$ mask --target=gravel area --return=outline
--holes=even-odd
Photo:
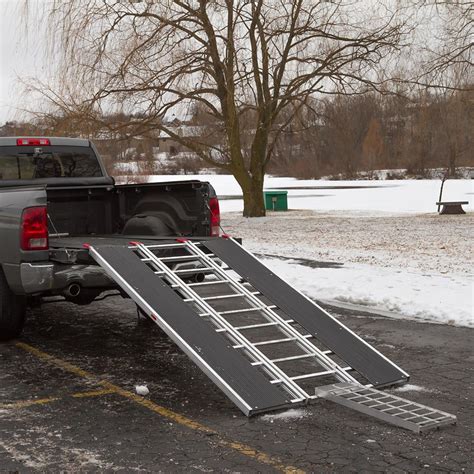
[[[299,210],[282,213],[270,213],[264,218],[245,218],[239,213],[223,213],[222,218],[222,226],[229,235],[241,237],[249,250],[260,253],[346,263],[364,263],[385,267],[406,268],[424,272],[450,274],[473,274],[474,264],[472,237],[474,233],[474,213],[441,216],[437,214],[432,214],[397,216],[384,214],[375,214],[353,213],[349,216],[344,212],[321,213],[305,210]]]

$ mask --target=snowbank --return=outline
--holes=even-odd
[[[295,262],[275,259],[263,259],[262,262],[283,279],[313,299],[341,301],[371,307],[376,307],[402,314],[410,318],[469,327],[474,327],[472,280],[470,277],[449,275],[428,275],[361,264],[347,264],[340,268],[309,268]]]

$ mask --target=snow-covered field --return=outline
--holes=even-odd
[[[474,327],[473,285],[474,185],[473,180],[449,180],[445,183],[443,200],[461,200],[470,202],[465,208],[469,214],[458,216],[438,216],[435,203],[438,199],[440,180],[358,181],[344,181],[302,180],[268,177],[265,183],[265,189],[288,189],[289,213],[271,213],[265,218],[244,219],[240,213],[243,207],[240,188],[232,177],[223,175],[152,176],[149,181],[167,181],[197,179],[210,181],[220,197],[224,229],[231,234],[243,238],[246,248],[260,255],[265,264],[290,283],[312,298],[350,303],[391,311],[408,318],[470,327]]]
[[[440,180],[344,181],[308,180],[298,180],[294,178],[281,178],[268,176],[265,181],[265,189],[288,189],[288,203],[290,209],[306,209],[320,211],[380,212],[397,214],[406,213],[431,213],[436,211],[435,203],[439,200]],[[240,188],[233,176],[223,175],[157,175],[150,177],[150,181],[171,181],[196,179],[210,182],[216,190],[217,194],[222,198],[221,207],[222,212],[242,211],[243,207]],[[454,201],[470,201],[467,210],[474,211],[474,181],[467,179],[462,180],[449,180],[444,183],[443,200]]]

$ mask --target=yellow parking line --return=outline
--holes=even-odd
[[[268,465],[278,470],[287,474],[304,474],[304,471],[293,466],[287,465],[263,452],[256,450],[250,446],[221,437],[220,433],[185,416],[155,403],[132,392],[123,389],[107,381],[100,380],[98,377],[58,358],[44,352],[26,343],[17,343],[16,346],[34,355],[39,358],[65,370],[69,372],[97,383],[104,387],[104,390],[96,391],[95,393],[105,394],[105,392],[118,394],[149,410],[190,429],[215,435],[214,439],[216,443],[224,447],[229,448],[260,463]]]
[[[36,405],[43,405],[59,400],[59,398],[52,397],[48,398],[32,400],[27,400],[8,403],[0,403],[0,409],[19,409],[28,407]]]
[[[104,389],[102,390],[91,391],[76,393],[72,394],[72,397],[77,398],[97,397],[109,394],[116,393],[115,390],[109,389]]]
[[[4,403],[0,403],[0,409],[8,409],[10,410],[26,408],[31,406],[48,404],[60,400],[64,400],[68,397],[79,398],[96,397],[114,393],[117,391],[110,389],[103,389],[100,390],[81,392],[71,394],[64,397],[50,397],[41,399],[25,400]]]
[[[97,378],[91,374],[67,362],[57,358],[42,351],[28,344],[19,342],[16,346],[31,353],[39,358],[47,361],[63,369],[80,377],[85,378],[91,380],[96,380]]]

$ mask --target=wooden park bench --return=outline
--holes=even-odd
[[[470,202],[466,201],[446,201],[444,202],[437,202],[438,208],[438,212],[441,214],[465,214],[465,212],[463,208],[462,209],[462,205],[466,205]],[[441,206],[442,206],[441,211],[439,211],[440,207]]]

